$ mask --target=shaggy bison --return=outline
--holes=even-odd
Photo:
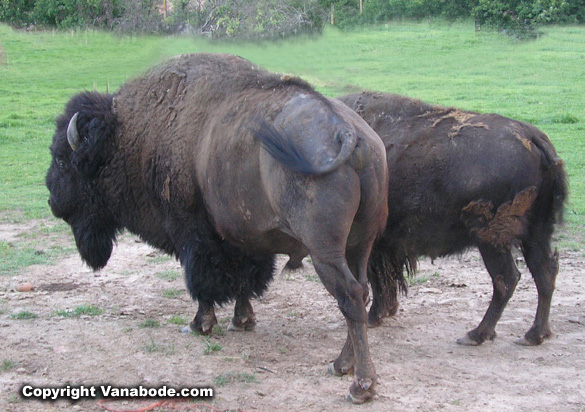
[[[481,114],[426,104],[403,96],[366,92],[339,97],[369,123],[382,139],[386,147],[390,178],[389,215],[384,235],[375,245],[370,260],[368,275],[373,290],[373,303],[369,313],[369,323],[375,325],[385,316],[393,314],[397,308],[397,284],[404,287],[403,267],[411,273],[415,270],[418,256],[426,255],[432,258],[458,253],[477,245],[493,283],[493,298],[481,323],[457,342],[466,345],[477,345],[496,336],[495,327],[521,276],[511,254],[512,247],[519,246],[537,286],[538,304],[534,324],[517,344],[537,345],[550,336],[549,313],[558,267],[558,254],[551,251],[550,243],[555,223],[560,222],[567,193],[567,179],[562,162],[547,136],[531,125],[494,114]]]
[[[177,257],[184,268],[187,287],[200,306],[192,327],[208,332],[215,322],[212,306],[237,299],[233,323],[238,328],[253,328],[255,318],[248,298],[263,293],[273,273],[273,255],[277,252],[299,257],[309,252],[323,284],[336,299],[349,327],[347,341],[332,370],[339,375],[354,371],[354,380],[347,398],[358,404],[372,398],[377,379],[367,343],[367,314],[364,303],[367,293],[367,262],[374,240],[383,231],[386,219],[388,178],[384,147],[380,139],[358,115],[342,103],[325,99],[301,79],[272,74],[239,57],[227,55],[200,54],[179,56],[124,84],[116,94],[81,93],[71,99],[58,119],[51,149],[52,161],[46,179],[52,212],[71,226],[80,256],[94,269],[102,268],[108,262],[117,233],[126,228],[153,246]]]

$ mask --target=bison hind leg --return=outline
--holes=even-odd
[[[233,323],[237,325],[243,324],[245,329],[252,330],[255,325],[255,317],[249,299],[261,296],[266,290],[274,272],[274,255],[246,252],[215,236],[205,239],[197,237],[184,247],[180,259],[185,271],[185,278],[187,287],[193,299],[199,301],[200,309],[192,324],[197,329],[202,329],[198,326],[206,326],[207,330],[202,331],[209,334],[213,322],[202,322],[208,318],[209,305],[213,311],[213,305],[222,305],[236,299],[237,303]]]
[[[485,243],[479,243],[479,249],[485,265],[492,279],[493,294],[490,304],[481,322],[475,329],[468,332],[466,336],[458,340],[457,343],[462,345],[475,346],[479,345],[488,340],[494,340],[496,336],[495,327],[515,289],[520,277],[520,273],[515,264],[510,247],[500,247]]]
[[[234,310],[234,315],[231,322],[228,326],[228,331],[242,332],[245,331],[254,331],[256,324],[256,317],[249,299],[247,298],[237,298]]]
[[[533,325],[523,338],[516,341],[516,343],[525,346],[533,346],[541,344],[544,340],[553,336],[549,323],[549,318],[552,298],[555,287],[556,279],[559,269],[559,256],[557,251],[552,252],[550,245],[550,233],[552,233],[552,229],[547,232],[545,228],[539,227],[537,231],[532,231],[529,239],[523,241],[522,246],[522,250],[526,260],[526,263],[532,275],[537,288],[538,296],[538,300],[537,309]]]

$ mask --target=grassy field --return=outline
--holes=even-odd
[[[55,117],[74,93],[87,89],[114,90],[128,78],[170,55],[191,52],[226,52],[240,55],[271,70],[299,75],[314,84],[318,90],[329,96],[364,89],[401,93],[430,102],[484,112],[495,112],[534,124],[549,135],[566,163],[570,177],[571,195],[566,215],[568,223],[566,230],[578,237],[585,225],[585,157],[582,153],[585,145],[585,27],[552,27],[545,30],[545,35],[535,41],[518,42],[493,32],[475,33],[473,23],[446,24],[441,22],[396,23],[345,33],[329,28],[323,36],[262,44],[216,43],[184,37],[119,37],[94,31],[72,32],[21,32],[0,25],[0,191],[0,219],[14,221],[50,216],[43,179],[50,160],[48,148],[52,137]]]

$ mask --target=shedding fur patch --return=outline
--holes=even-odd
[[[458,124],[452,126],[448,136],[452,139],[456,137],[460,130],[466,127],[474,127],[483,128],[490,131],[489,126],[483,123],[470,123],[469,120],[470,119],[478,114],[473,113],[462,111],[455,109],[447,112],[443,115],[434,121],[430,128],[434,128],[442,122],[451,119],[455,120]],[[435,112],[428,112],[431,113],[437,113]]]
[[[511,245],[513,241],[522,235],[524,230],[524,218],[527,212],[531,207],[537,195],[536,187],[532,186],[516,194],[513,200],[505,203],[499,206],[495,213],[493,211],[493,205],[491,201],[472,201],[462,209],[462,219],[470,229],[470,232],[475,234],[481,241],[500,247]]]
[[[519,131],[517,130],[513,130],[512,132],[513,136],[517,138],[524,146],[525,148],[531,152],[532,152],[532,144],[530,140],[521,135]]]

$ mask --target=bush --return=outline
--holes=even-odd
[[[35,5],[35,0],[0,0],[0,21],[5,22],[18,27],[23,27],[33,23],[34,19],[33,17]]]
[[[473,10],[473,14],[481,23],[500,30],[505,31],[520,37],[533,37],[537,34],[536,30],[540,25],[562,23],[585,23],[585,0],[538,0],[534,1],[526,0],[479,0],[478,4]]]
[[[114,30],[125,33],[165,33],[170,31],[168,23],[164,21],[162,10],[162,1],[158,0],[120,0],[121,15],[113,22]],[[172,2],[169,0],[169,4]]]
[[[331,3],[335,8],[335,24],[341,28],[353,26],[365,23],[377,23],[391,20],[408,18],[416,20],[429,17],[442,17],[452,20],[460,18],[469,18],[473,7],[477,4],[477,0],[468,1],[460,0],[363,0],[363,14],[359,15],[359,0],[320,0],[320,5],[327,10],[331,10]]]
[[[167,0],[167,14],[163,13],[163,0],[0,0],[0,20],[19,27],[35,24],[54,26],[62,28],[91,27],[114,29],[123,32],[176,33],[200,33],[216,38],[279,38],[301,33],[320,31],[334,5],[335,24],[341,28],[370,23],[376,23],[397,19],[420,19],[430,17],[441,17],[453,19],[474,17],[482,24],[523,37],[534,36],[539,25],[558,23],[585,23],[585,0],[363,0],[363,13],[359,13],[359,0]]]
[[[111,28],[116,18],[120,17],[122,10],[119,1],[93,0],[45,0],[36,2],[34,13],[36,24],[42,24],[53,25],[64,28],[85,27],[96,27],[100,28],[105,27]]]
[[[14,26],[21,27],[32,25],[46,25],[64,28],[92,26],[90,27],[112,27],[113,23],[121,14],[122,10],[118,0],[45,0],[41,1],[27,0],[0,0],[0,21],[6,22]]]
[[[296,34],[318,31],[322,29],[325,15],[319,6],[316,0],[263,0],[259,1],[243,0],[211,0],[198,3],[196,8],[190,12],[193,18],[188,20],[198,22],[198,30],[214,38],[228,37],[249,39],[258,38],[281,38]],[[180,13],[185,13],[185,9],[190,5],[187,4]],[[183,0],[183,4],[189,1]]]

